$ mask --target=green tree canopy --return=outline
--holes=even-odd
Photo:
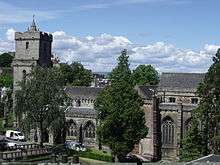
[[[0,87],[5,87],[10,88],[8,87],[12,88],[13,84],[13,79],[12,75],[7,73],[4,73],[0,75]]]
[[[83,65],[77,62],[75,62],[70,65],[66,64],[61,64],[60,66],[60,70],[64,76],[65,82],[66,85],[77,86],[90,86],[92,81],[92,74],[90,70],[85,69]]]
[[[133,69],[132,77],[134,85],[157,85],[159,82],[159,78],[158,73],[154,68],[153,66],[149,65],[139,65],[134,71]]]
[[[4,53],[0,55],[0,67],[11,67],[11,64],[14,57],[7,53]]]
[[[195,146],[191,146],[188,144],[183,144],[183,153],[185,153],[184,147],[187,145],[189,146],[188,148],[189,152],[196,149],[198,152],[199,150],[201,155],[207,155],[211,153],[220,154],[220,99],[220,49],[219,49],[216,54],[213,58],[213,62],[205,76],[203,83],[200,84],[197,91],[198,95],[201,99],[199,105],[197,109],[193,111],[193,121],[195,124],[198,120],[199,124],[196,124],[200,126],[198,131],[195,131],[187,136],[186,138],[190,139],[192,142],[194,136],[198,136],[201,137],[200,141],[200,145]],[[192,129],[191,132],[193,131]]]
[[[42,145],[44,133],[43,135],[44,130],[48,129],[52,130],[55,135],[61,135],[61,131],[64,129],[65,121],[64,108],[59,107],[62,105],[66,97],[65,92],[64,94],[63,79],[62,75],[57,69],[51,68],[47,68],[35,67],[31,73],[29,78],[21,82],[20,87],[21,89],[16,92],[16,104],[15,109],[17,116],[21,118],[23,113],[26,117],[18,122],[25,132],[30,132],[30,130],[34,128],[34,129],[39,128],[41,133],[41,137],[40,141]]]
[[[144,113],[141,107],[143,104],[142,100],[134,89],[133,85],[131,83],[131,72],[129,68],[128,60],[128,56],[126,51],[122,51],[121,55],[118,59],[118,64],[114,70],[110,73],[111,84],[103,89],[99,94],[96,100],[95,104],[95,108],[98,112],[98,117],[100,121],[97,132],[102,142],[110,147],[112,151],[113,155],[117,156],[120,160],[128,154],[134,147],[134,145],[138,143],[140,139],[146,137],[147,131],[145,124]]]

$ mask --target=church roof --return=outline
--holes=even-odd
[[[75,99],[80,99],[78,98],[83,99],[83,98],[86,99],[96,99],[96,98],[98,94],[103,88],[97,87],[92,87],[78,86],[78,87],[76,86],[74,87],[67,87],[66,86],[65,91],[70,98]]]
[[[140,97],[144,99],[151,100],[154,95],[155,94],[157,90],[157,86],[148,85],[150,86],[139,85],[141,86],[135,86],[135,88],[137,91]]]
[[[159,89],[162,90],[169,90],[169,89],[173,90],[177,89],[181,90],[182,89],[195,90],[200,82],[202,82],[205,76],[205,74],[203,73],[162,73],[161,77],[160,78]]]
[[[65,113],[67,117],[80,117],[87,118],[85,117],[90,118],[96,118],[96,110],[92,108],[84,107],[75,107],[71,106],[67,108]]]

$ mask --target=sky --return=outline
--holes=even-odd
[[[128,49],[131,70],[141,64],[151,64],[160,72],[206,72],[212,62],[212,57],[220,46],[220,23],[219,18],[220,12],[219,8],[220,4],[220,0],[64,0],[46,0],[42,1],[36,0],[0,0],[0,53],[14,50],[15,45],[14,40],[14,31],[24,32],[31,23],[34,14],[39,30],[53,34],[53,52],[61,61],[70,63],[74,61],[80,62],[87,68],[97,72],[109,72],[116,66],[118,57],[123,49]]]

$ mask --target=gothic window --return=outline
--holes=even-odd
[[[72,121],[71,120],[68,124],[67,136],[77,136],[77,128],[76,124]]]
[[[26,42],[26,49],[30,48],[29,47],[29,42]]]
[[[84,134],[86,138],[95,138],[95,127],[93,123],[89,121],[88,123],[87,121],[87,125],[86,123],[84,130]]]
[[[173,121],[170,117],[167,117],[163,120],[162,125],[162,141],[163,145],[173,145],[174,143],[174,137],[175,125]]]
[[[172,97],[170,97],[169,100],[170,103],[175,103],[176,102],[176,98]]]

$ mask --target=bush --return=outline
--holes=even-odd
[[[93,149],[88,149],[88,150],[84,152],[80,151],[82,152],[79,152],[79,156],[81,157],[93,159],[102,161],[111,162],[112,162],[112,156],[110,154],[106,153],[105,153],[102,151],[97,150]]]

